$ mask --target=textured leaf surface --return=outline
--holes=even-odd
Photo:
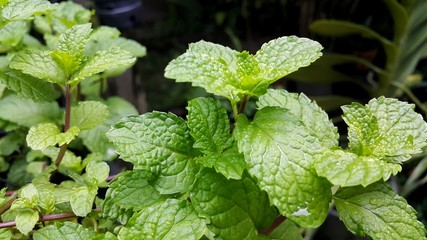
[[[407,203],[405,199],[399,196],[388,186],[384,183],[374,183],[365,188],[359,186],[340,189],[334,196],[335,202],[340,218],[351,232],[362,236],[367,235],[371,236],[374,240],[399,240],[426,239],[426,232],[423,224],[417,220],[416,211]]]
[[[79,133],[79,128],[75,127],[70,128],[66,133],[62,133],[55,124],[49,123],[44,123],[31,127],[26,138],[28,146],[35,150],[43,150],[49,147],[57,145],[55,144],[61,145],[70,143]]]
[[[209,155],[202,156],[195,159],[196,161],[206,167],[213,168],[219,173],[223,175],[228,179],[241,179],[244,170],[247,169],[247,165],[243,156],[240,152],[239,154],[237,147],[232,148],[228,149],[222,153],[213,154]]]
[[[95,235],[95,231],[94,233],[90,228],[86,228],[79,224],[69,221],[61,222],[57,221],[53,224],[42,228],[36,231],[33,236],[34,240],[85,240],[89,239]]]
[[[268,235],[268,239],[271,240],[303,240],[303,238],[301,235],[300,230],[293,222],[289,220],[286,220],[276,228],[269,234]]]
[[[27,234],[32,230],[39,219],[39,215],[38,212],[32,209],[28,208],[23,208],[25,209],[20,209],[17,215],[15,220],[17,229],[22,233],[25,235],[29,235]]]
[[[12,48],[17,46],[22,40],[24,36],[28,33],[29,29],[29,24],[25,21],[12,21],[0,29],[0,46],[1,48],[5,48],[9,47]]]
[[[173,199],[169,199],[164,202],[157,203],[135,214],[124,227],[120,229],[118,236],[119,239],[145,239],[149,240],[162,239],[191,240],[196,240],[201,238],[207,230],[205,220],[198,217],[196,212],[189,202]]]
[[[87,77],[103,72],[107,70],[112,70],[116,68],[127,67],[131,66],[135,62],[136,58],[131,55],[128,51],[123,50],[118,47],[113,47],[105,51],[98,52],[91,58],[86,61],[78,72],[75,73],[71,78],[70,84],[75,85],[80,81]]]
[[[79,129],[84,130],[91,129],[104,122],[104,121],[108,115],[108,110],[107,106],[100,102],[94,101],[84,101],[79,103],[79,105],[71,109],[70,126],[77,126]]]
[[[227,47],[212,43],[203,41],[191,44],[186,52],[174,60],[169,63],[165,70],[165,77],[174,79],[178,82],[190,82],[195,86],[203,87],[208,92],[225,97],[234,102],[238,102],[243,95],[258,96],[264,93],[269,85],[284,76],[302,67],[306,66],[321,55],[320,51],[322,48],[319,43],[313,41],[308,39],[291,36],[276,39],[264,44],[256,54],[252,55],[245,51],[240,53]]]
[[[91,160],[87,165],[85,169],[86,173],[86,176],[91,179],[94,179],[98,182],[96,183],[101,183],[105,181],[108,177],[109,176],[110,168],[108,164],[102,161]]]
[[[225,239],[232,240],[255,239],[258,234],[257,229],[267,228],[273,221],[277,215],[275,208],[271,207],[265,192],[261,192],[253,180],[249,177],[245,177],[241,180],[227,180],[225,177],[210,170],[203,172],[194,187],[191,198],[195,208],[201,216],[206,216],[210,222],[209,227],[212,232],[221,239]]]
[[[9,67],[13,69],[21,70],[23,73],[28,74],[34,77],[45,80],[50,82],[55,83],[65,84],[66,76],[62,68],[53,58],[47,51],[29,50],[25,50],[19,52],[11,59]]]
[[[29,99],[23,99],[18,97],[14,95],[8,95],[0,100],[0,118],[26,127],[31,127],[40,123],[50,122],[54,123],[58,122],[61,118],[62,112],[59,106],[56,102],[41,103],[37,103]]]
[[[323,147],[333,147],[338,146],[338,140],[339,136],[336,128],[330,120],[326,112],[321,109],[316,103],[311,100],[304,94],[291,93],[284,90],[277,90],[269,89],[266,94],[262,95],[257,102],[257,108],[261,109],[265,107],[281,107],[287,109],[299,119],[300,119],[312,136],[314,136],[319,140]]]
[[[422,148],[427,144],[427,125],[422,116],[414,111],[414,105],[394,99],[381,97],[380,98],[371,100],[368,104],[364,106],[357,103],[347,106],[342,107],[344,113],[343,117],[348,126],[349,149],[355,153],[362,156],[372,156],[383,159],[388,162],[396,163],[400,163],[409,159],[414,154],[420,153]]]
[[[0,72],[0,82],[6,85],[8,89],[12,90],[15,94],[23,98],[29,98],[36,102],[45,102],[54,101],[58,95],[58,94],[50,83],[41,80],[30,75],[25,74],[15,70],[9,70],[2,78]]]
[[[158,202],[163,201],[165,198],[160,195],[160,193],[149,183],[153,180],[153,176],[148,172],[140,170],[130,171],[121,173],[111,182],[106,194],[106,198],[102,207],[102,214],[109,219],[118,220],[123,223],[127,222],[128,218],[135,212],[139,211]]]
[[[188,126],[190,129],[190,133],[195,140],[194,147],[199,149],[206,154],[220,153],[225,149],[232,145],[232,136],[230,132],[230,124],[226,110],[221,105],[219,102],[211,98],[197,98],[190,101],[187,108],[188,110]]]
[[[366,186],[381,179],[388,180],[391,175],[395,175],[402,169],[401,165],[387,162],[375,157],[359,156],[353,153],[340,150],[326,150],[321,154],[316,156],[315,168],[319,176],[327,178],[332,184],[342,186],[354,186],[359,185]]]
[[[249,167],[249,173],[258,179],[258,184],[262,190],[266,191],[270,198],[270,202],[276,206],[282,214],[303,227],[317,227],[323,222],[329,209],[328,205],[331,198],[330,184],[324,179],[317,176],[312,166],[314,160],[313,156],[321,151],[322,147],[316,137],[312,136],[305,126],[288,110],[277,107],[266,107],[256,113],[254,120],[250,123],[243,114],[238,117],[235,132],[235,136],[238,142],[239,150],[243,152]]]
[[[92,208],[95,197],[97,193],[97,189],[91,187],[83,186],[82,186],[72,190],[74,190],[72,196],[71,194],[70,203],[71,207],[74,213],[78,216],[84,217],[93,210],[92,209]]]
[[[25,20],[30,19],[33,15],[37,15],[45,13],[54,9],[57,7],[46,0],[33,0],[29,1],[25,0],[13,0],[8,3],[2,10],[2,15],[4,19],[11,20]]]

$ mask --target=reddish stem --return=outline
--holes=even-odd
[[[12,198],[8,200],[5,204],[0,207],[0,215],[7,211],[11,206],[13,203],[17,198],[16,196],[12,196],[14,197],[10,197]]]
[[[48,221],[64,219],[69,218],[75,217],[77,216],[73,213],[61,213],[57,214],[54,214],[43,216],[38,220],[42,222],[44,221]],[[16,222],[14,221],[10,221],[8,222],[1,222],[0,225],[0,229],[3,228],[13,227],[16,226]]]
[[[66,132],[69,128],[70,126],[71,106],[71,88],[69,84],[66,84],[65,99],[65,115],[64,130],[62,131]],[[61,147],[56,160],[55,163],[56,167],[58,168],[64,156],[67,149],[67,144],[63,144]]]
[[[269,228],[260,230],[258,232],[262,234],[266,235],[270,233],[282,223],[286,220],[286,217],[279,215],[281,216],[277,217],[273,223]]]

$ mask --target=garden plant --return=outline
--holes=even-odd
[[[101,99],[106,78],[123,72],[145,53],[145,48],[135,42],[120,37],[117,30],[107,27],[92,28],[89,22],[91,12],[69,2],[55,5],[43,0],[0,0],[1,15],[0,30],[11,35],[1,34],[2,65],[0,78],[3,90],[0,101],[0,117],[4,136],[0,141],[1,171],[8,172],[6,181],[13,190],[2,188],[0,199],[0,239],[167,239],[249,239],[310,239],[311,230],[322,225],[332,208],[336,208],[340,218],[352,233],[374,239],[426,239],[425,226],[417,220],[417,213],[387,182],[391,176],[398,174],[403,163],[422,151],[427,139],[427,125],[422,116],[414,111],[414,105],[391,98],[382,97],[374,98],[365,105],[354,103],[342,107],[344,120],[348,126],[348,142],[346,147],[339,143],[339,133],[324,110],[302,93],[291,93],[283,89],[271,89],[270,85],[284,76],[310,64],[321,56],[322,46],[314,40],[292,36],[281,37],[267,42],[254,55],[246,51],[239,52],[218,44],[202,41],[190,44],[187,51],[169,63],[165,70],[165,77],[203,88],[214,96],[196,98],[189,101],[185,118],[169,113],[155,111],[138,115],[132,106],[120,98]],[[111,177],[108,163],[118,156],[119,158],[132,164],[133,168]],[[250,99],[256,99],[256,112],[254,116],[244,115],[246,105]],[[43,36],[46,46],[29,34],[30,22]],[[231,112],[227,112],[222,99],[229,101]],[[12,31],[20,24],[25,27],[20,31]],[[55,178],[59,173],[62,177],[59,182]]]

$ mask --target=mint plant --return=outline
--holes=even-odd
[[[348,148],[340,147],[338,131],[324,111],[306,96],[281,89],[267,89],[276,80],[311,63],[321,56],[322,45],[309,39],[291,36],[278,38],[265,44],[253,55],[246,51],[238,52],[227,47],[204,41],[191,44],[186,52],[169,63],[165,70],[165,76],[180,82],[188,82],[230,102],[232,111],[232,118],[216,98],[197,98],[189,101],[186,120],[171,113],[156,112],[127,116],[114,125],[106,134],[121,158],[133,164],[134,170],[121,173],[111,182],[102,206],[102,216],[122,224],[116,230],[118,239],[300,239],[309,233],[300,229],[317,228],[324,222],[331,207],[335,206],[340,218],[352,233],[362,236],[368,235],[374,239],[426,239],[425,227],[417,219],[417,212],[385,182],[401,170],[401,165],[413,155],[421,152],[427,140],[427,124],[420,115],[414,111],[414,105],[384,97],[373,99],[366,105],[355,103],[343,107],[343,117],[348,126]],[[252,118],[243,113],[249,98],[256,98],[257,111]]]

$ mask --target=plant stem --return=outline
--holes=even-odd
[[[11,199],[8,200],[5,204],[0,207],[0,215],[2,214],[10,208],[13,203],[17,198],[16,196],[12,196]]]
[[[244,111],[249,98],[248,95],[244,95],[241,102],[239,107],[238,114],[243,113]]]
[[[64,219],[69,218],[75,217],[77,216],[73,213],[69,212],[70,213],[64,213],[54,214],[43,216],[38,220],[42,222],[47,221],[48,221]],[[0,229],[5,228],[17,226],[15,221],[10,221],[8,222],[1,222],[0,225]]]
[[[281,215],[279,216],[278,216],[270,227],[266,229],[259,230],[258,232],[262,234],[266,235],[270,233],[282,223],[286,220],[286,217]]]
[[[65,99],[65,118],[64,127],[63,131],[65,132],[69,129],[70,125],[71,107],[71,88],[69,84],[66,84]],[[58,168],[64,156],[67,149],[67,144],[63,144],[60,149],[60,151],[55,162],[56,167]]]

